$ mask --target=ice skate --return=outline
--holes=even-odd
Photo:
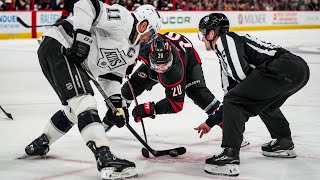
[[[25,149],[26,154],[30,156],[45,156],[48,152],[50,150],[49,147],[49,141],[46,135],[44,134],[42,134],[42,135],[29,144]]]
[[[263,155],[269,157],[289,158],[294,158],[297,156],[293,149],[294,149],[294,144],[291,139],[281,138],[283,139],[276,139],[269,142],[261,146],[262,152]]]
[[[92,151],[94,152],[97,163],[97,167],[98,169],[101,173],[101,179],[104,180],[113,180],[128,179],[133,178],[138,176],[138,175],[135,169],[135,163],[129,161],[124,159],[121,159],[113,155],[110,150],[109,147],[104,146],[97,148],[96,147],[94,142],[91,141],[87,143],[87,144]]]
[[[239,174],[239,167],[238,167],[240,163],[239,154],[239,150],[238,150],[231,148],[225,148],[221,154],[217,155],[215,155],[211,158],[207,159],[205,162],[206,165],[204,169],[205,172],[211,174],[215,175],[234,176],[238,176]]]

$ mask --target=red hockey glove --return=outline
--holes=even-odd
[[[149,117],[150,117],[154,118],[155,110],[155,106],[154,102],[148,102],[146,103],[137,105],[133,110],[132,112],[132,116],[133,116],[136,122],[140,122],[140,118]]]

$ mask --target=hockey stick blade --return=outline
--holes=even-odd
[[[186,152],[186,148],[182,147],[175,148],[166,150],[155,150],[150,147],[137,133],[130,125],[131,124],[126,124],[126,126],[129,130],[144,146],[154,157],[165,156],[163,155],[168,155],[172,157],[176,157],[176,156],[184,154]]]
[[[17,17],[17,21],[23,26],[26,28],[33,28],[40,27],[44,27],[53,26],[51,25],[40,25],[32,26],[28,25],[19,17]]]
[[[156,157],[167,155],[173,157],[178,157],[176,156],[182,155],[186,153],[186,148],[184,147],[179,147],[175,148],[166,150],[157,150],[159,151],[154,150],[155,152]]]
[[[0,105],[0,108],[4,113],[7,117],[13,120],[13,118],[11,114],[6,112]]]

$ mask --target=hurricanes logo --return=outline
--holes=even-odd
[[[144,72],[140,72],[139,71],[138,76],[145,79],[146,77],[147,79],[147,74],[144,73]]]

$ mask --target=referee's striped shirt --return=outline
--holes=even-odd
[[[246,78],[253,69],[261,64],[268,59],[273,59],[278,57],[282,54],[288,51],[278,46],[257,39],[249,36],[248,34],[237,33],[233,32],[222,34],[217,41],[215,48],[215,51],[219,59],[220,64],[221,72],[222,87],[225,93]]]

